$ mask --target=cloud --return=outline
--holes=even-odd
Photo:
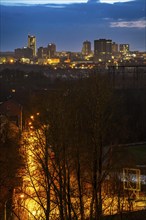
[[[6,5],[15,5],[26,4],[30,5],[37,4],[63,4],[78,3],[85,3],[88,1],[86,0],[1,0],[1,4]]]
[[[127,2],[134,1],[132,0],[100,0],[101,3],[109,3],[110,4],[122,2],[122,3]]]
[[[95,3],[99,3],[101,1],[99,0],[88,0],[87,4],[88,3],[95,4]]]
[[[141,20],[131,21],[122,21],[112,22],[110,23],[110,27],[115,28],[137,28],[141,29],[146,28],[146,20],[142,19]]]
[[[51,8],[56,8],[60,9],[65,8],[65,7],[64,3],[63,5],[55,4],[47,4],[46,7]]]
[[[125,42],[129,42],[131,44],[131,48],[143,50],[145,43],[145,31],[144,27],[145,7],[145,0],[135,0],[130,2],[110,4],[104,2],[104,4],[97,0],[86,0],[86,3],[81,2],[76,4],[53,4],[57,1],[49,0],[39,0],[42,2],[54,2],[48,4],[34,5],[30,7],[26,7],[26,5],[22,5],[18,7],[12,6],[5,6],[1,5],[1,31],[0,35],[1,40],[0,45],[2,51],[11,50],[15,48],[25,46],[27,41],[27,34],[29,33],[37,36],[37,47],[41,46],[45,46],[50,42],[56,43],[58,50],[68,50],[79,51],[83,41],[87,39],[93,42],[94,39],[103,38],[108,38],[112,39],[116,42],[123,42],[123,35]],[[4,2],[9,1],[7,0],[0,0]],[[69,3],[70,0],[63,0]],[[15,2],[15,0],[9,0],[11,2]]]

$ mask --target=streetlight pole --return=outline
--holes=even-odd
[[[5,201],[4,206],[4,220],[7,220],[7,204],[10,199],[9,199]],[[12,214],[12,210],[10,213]]]
[[[8,200],[6,200],[4,204],[4,220],[7,220],[7,204]]]

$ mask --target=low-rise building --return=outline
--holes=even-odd
[[[5,101],[0,104],[0,114],[5,116],[12,122],[17,125],[20,130],[22,130],[22,106],[18,103],[15,101],[11,99],[10,99],[6,101]]]

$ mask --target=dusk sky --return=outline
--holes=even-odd
[[[117,43],[130,43],[130,50],[135,50],[146,51],[146,4],[145,0],[101,0],[34,0],[0,0],[0,23],[0,51],[14,51],[15,48],[21,48],[27,45],[27,38],[28,34],[35,35],[37,39],[37,48],[41,46],[45,47],[50,43],[55,43],[58,51],[66,50],[67,51],[81,51],[83,41],[87,40],[91,41],[93,47],[94,40],[102,38],[111,39]]]

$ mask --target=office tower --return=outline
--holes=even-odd
[[[118,53],[118,44],[114,42],[112,44],[112,54]]]
[[[55,57],[56,51],[56,45],[53,43],[49,43],[47,48],[48,58],[52,58]]]
[[[55,57],[56,51],[56,45],[52,43],[51,43],[46,47],[39,47],[38,50],[38,55],[37,53],[38,57],[39,58],[49,58],[50,59]]]
[[[33,57],[37,56],[36,55],[36,37],[34,36],[28,35],[28,48],[31,48],[33,51]]]
[[[106,39],[100,39],[98,40],[94,40],[94,61],[97,62],[106,62],[111,59],[112,51],[112,40]]]
[[[120,52],[124,55],[129,53],[129,44],[120,44],[119,48]]]
[[[46,47],[39,47],[38,50],[37,54],[38,58],[48,58],[48,48]]]
[[[39,47],[38,50],[37,54],[38,58],[43,58],[43,47]]]
[[[82,53],[85,57],[86,56],[91,54],[91,42],[89,41],[85,41],[83,42]]]

